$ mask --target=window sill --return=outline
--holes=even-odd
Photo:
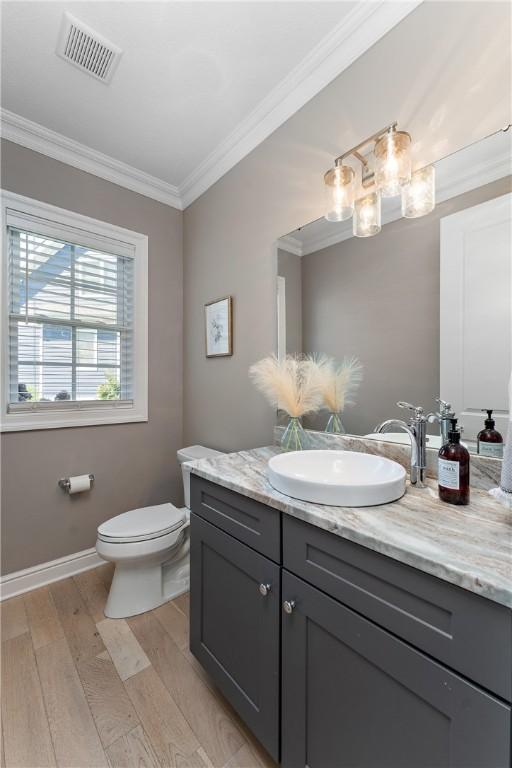
[[[55,413],[29,412],[5,414],[0,425],[1,433],[9,432],[54,429],[127,423],[148,422],[147,408],[117,408],[96,410],[90,409],[75,412],[71,411]]]

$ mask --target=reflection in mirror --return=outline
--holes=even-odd
[[[278,354],[328,355],[338,361],[355,355],[364,365],[364,377],[354,404],[343,413],[343,424],[348,433],[369,436],[383,419],[408,416],[395,405],[400,400],[423,406],[426,412],[440,413],[437,396],[450,403],[464,428],[463,441],[476,451],[478,433],[485,428],[486,409],[493,409],[494,428],[506,437],[508,418],[508,384],[512,363],[512,307],[511,228],[512,216],[511,133],[502,130],[436,163],[436,208],[426,216],[410,219],[402,218],[399,197],[383,199],[382,228],[378,235],[362,239],[352,236],[352,221],[331,222],[321,218],[279,239],[277,252]],[[308,429],[324,430],[329,416],[326,410],[304,420]],[[429,446],[441,446],[439,421],[429,424]],[[408,442],[407,434],[387,434],[384,439]],[[500,448],[482,445],[481,450],[499,455]]]

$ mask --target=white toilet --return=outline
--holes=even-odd
[[[181,449],[177,452],[178,460],[181,465],[184,485],[185,507],[179,509],[168,503],[136,509],[121,514],[103,523],[98,527],[96,549],[101,558],[115,563],[115,570],[104,614],[111,618],[123,618],[148,611],[181,594],[189,589],[189,551],[190,479],[191,465],[186,463],[201,458],[211,458],[222,454],[218,451],[197,445]]]

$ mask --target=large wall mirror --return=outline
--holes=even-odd
[[[370,238],[353,237],[351,220],[333,223],[321,218],[281,237],[277,244],[278,354],[327,355],[337,360],[356,355],[364,367],[364,377],[353,404],[343,412],[343,427],[348,434],[371,435],[382,420],[406,415],[395,404],[400,400],[423,406],[426,411],[438,411],[437,396],[451,403],[464,428],[463,441],[474,450],[478,432],[484,428],[485,409],[492,409],[497,428],[505,439],[509,417],[508,386],[512,365],[512,140],[512,130],[500,131],[436,163],[436,207],[429,215],[411,219],[401,218],[399,198],[383,199],[381,232]],[[308,429],[324,430],[329,413],[321,412],[303,420]],[[438,447],[439,424],[433,423],[429,427],[431,447]],[[407,443],[407,434],[378,437]]]

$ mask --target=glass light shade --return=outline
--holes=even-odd
[[[381,200],[379,191],[377,190],[368,194],[364,197],[355,201],[353,223],[353,234],[357,237],[368,237],[379,233],[381,229]]]
[[[410,150],[411,138],[408,133],[391,129],[383,137],[379,139],[375,146],[375,182],[383,197],[391,197],[400,194],[401,186],[409,182],[411,175],[411,163]]]
[[[402,187],[402,215],[407,218],[414,218],[423,216],[431,212],[435,206],[435,170],[434,166],[428,166],[414,172],[409,183]]]
[[[338,165],[327,172],[324,176],[326,195],[326,209],[325,218],[329,221],[342,221],[348,219],[352,216],[354,207],[354,185],[355,172],[350,166]]]

